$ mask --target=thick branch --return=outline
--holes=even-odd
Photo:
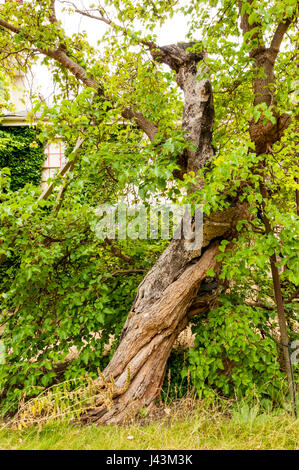
[[[114,27],[117,31],[122,31],[124,35],[128,35],[128,29],[125,27],[118,24],[117,24],[109,18],[108,17],[106,12],[104,8],[103,7],[97,9],[94,9],[97,11],[102,15],[100,16],[95,15],[89,12],[94,10],[82,10],[78,8],[77,7],[73,2],[60,0],[60,3],[64,3],[71,6],[72,7],[74,12],[86,17],[100,21],[104,23],[109,26]],[[151,49],[159,47],[157,46],[151,41],[150,41],[142,39],[141,38],[140,43],[150,48]],[[103,15],[104,12],[106,16]]]
[[[190,63],[197,63],[203,59],[204,55],[201,53],[186,52],[187,48],[191,48],[197,43],[194,42],[190,43],[183,43],[173,44],[165,46],[159,47],[153,44],[150,47],[152,56],[157,62],[164,63],[174,70],[178,73],[181,67],[186,67]],[[196,68],[195,71],[196,74]]]
[[[127,119],[134,119],[139,127],[145,132],[151,141],[153,141],[158,131],[158,127],[144,116],[141,112],[133,110],[132,108],[124,108],[122,112],[122,116]]]
[[[57,20],[55,8],[55,0],[51,0],[50,6],[51,14],[49,18],[51,23],[53,23],[57,22]]]
[[[261,34],[261,29],[260,31],[261,26],[260,22],[255,22],[251,24],[249,24],[249,15],[246,11],[243,15],[241,15],[243,3],[242,0],[238,0],[238,6],[241,19],[241,28],[244,34],[245,34],[253,30],[255,30],[255,31],[252,35],[251,40],[255,40],[254,43],[255,44],[252,48],[250,52],[250,56],[253,57],[256,53],[258,51],[262,48],[263,48],[264,44],[263,38]],[[250,0],[246,3],[249,5],[253,4],[252,0]]]
[[[251,39],[255,39],[249,52],[249,56],[254,59],[253,70],[256,76],[253,78],[254,106],[265,103],[268,107],[274,105],[274,86],[275,82],[274,67],[275,63],[283,38],[294,18],[290,18],[278,25],[273,37],[269,48],[265,47],[264,40],[262,33],[262,27],[258,21],[250,25],[248,19],[248,13],[245,12],[241,17],[241,27],[244,34],[255,29]],[[274,143],[280,139],[284,131],[290,124],[291,120],[290,116],[286,114],[280,115],[274,112],[276,123],[268,121],[264,124],[263,120],[265,116],[261,116],[258,122],[251,121],[250,126],[250,135],[251,139],[255,144],[255,149],[257,154],[265,153]],[[239,11],[241,12],[243,1],[239,0]],[[262,69],[263,75],[259,74]],[[248,4],[252,3],[251,0]]]
[[[185,134],[186,138],[194,147],[194,149],[186,149],[181,157],[180,165],[181,169],[180,176],[186,171],[192,171],[196,174],[205,164],[212,157],[214,152],[211,144],[214,119],[214,112],[212,90],[210,80],[201,78],[202,73],[207,71],[205,65],[202,67],[197,65],[203,60],[205,53],[200,53],[186,52],[197,43],[191,43],[179,43],[151,49],[151,54],[156,61],[166,64],[176,72],[176,80],[178,84],[184,92],[184,103],[182,125],[182,129]]]
[[[185,313],[191,305],[196,296],[202,280],[206,277],[206,273],[208,269],[215,268],[217,264],[216,257],[218,253],[218,242],[214,242],[209,248],[198,262],[190,266],[172,283],[165,290],[162,297],[150,304],[142,315],[129,315],[124,328],[123,342],[115,353],[112,360],[105,371],[105,375],[109,376],[111,372],[116,379],[131,360],[131,378],[134,373],[134,364],[136,360],[136,350],[140,349],[140,353],[146,345],[144,341],[148,336],[148,331],[151,331],[153,337],[157,337],[157,328],[161,331],[172,328],[184,317]],[[135,340],[132,344],[130,340],[133,334]],[[124,350],[126,350],[126,356],[122,355]],[[167,316],[162,313],[167,311]],[[118,360],[122,357],[121,361]]]
[[[117,257],[121,259],[127,263],[131,264],[135,264],[135,262],[134,258],[130,257],[131,256],[126,255],[119,250],[113,243],[110,239],[106,238],[105,237],[104,244],[105,245],[109,245],[110,249],[111,252]]]
[[[292,18],[288,18],[285,22],[281,22],[278,26],[273,36],[270,47],[270,51],[277,55],[279,51],[284,36],[292,22]]]

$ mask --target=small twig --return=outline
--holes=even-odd
[[[291,302],[292,300],[297,298],[299,293],[299,286],[292,295],[291,293],[291,295],[285,302],[286,304]]]
[[[106,282],[108,280],[112,277],[117,275],[128,274],[137,273],[141,273],[145,271],[145,269],[131,269],[127,270],[118,270],[112,273],[108,276],[102,279],[101,282],[102,283]]]
[[[130,264],[135,264],[135,260],[131,257],[122,253],[118,248],[114,246],[111,240],[107,238],[105,238],[104,243],[104,245],[109,245],[110,247],[111,252],[117,257]]]
[[[275,310],[275,306],[270,306],[261,302],[256,302],[244,301],[244,304],[247,306],[261,308],[271,311]]]

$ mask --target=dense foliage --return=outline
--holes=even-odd
[[[17,190],[23,187],[28,183],[39,185],[41,181],[42,166],[45,158],[42,144],[38,138],[38,131],[34,128],[26,126],[14,127],[10,125],[5,127],[0,127],[0,168],[9,168],[11,177],[10,186],[13,191]]]
[[[5,363],[0,366],[1,395],[3,412],[14,406],[24,393],[29,396],[56,382],[90,373],[94,377],[98,367],[103,368],[109,357],[105,351],[110,335],[114,335],[113,352],[141,276],[141,270],[147,271],[165,246],[165,242],[141,240],[108,241],[96,238],[96,208],[99,204],[128,199],[148,204],[163,196],[175,203],[204,202],[203,208],[205,215],[247,200],[251,217],[238,222],[238,239],[221,241],[221,272],[208,274],[219,277],[218,297],[209,314],[194,319],[195,347],[188,355],[183,374],[189,375],[199,395],[217,392],[227,395],[251,396],[255,394],[276,401],[285,388],[279,352],[279,337],[269,259],[274,252],[278,257],[290,338],[295,340],[298,323],[294,293],[299,283],[298,248],[298,208],[295,201],[298,188],[296,109],[294,78],[296,71],[296,27],[291,27],[275,64],[276,84],[272,89],[272,104],[254,103],[252,80],[257,71],[252,71],[252,58],[249,53],[257,33],[269,38],[279,22],[296,15],[296,1],[258,2],[241,2],[251,22],[259,24],[247,34],[242,36],[238,20],[238,2],[225,1],[189,2],[187,6],[164,1],[104,2],[116,15],[97,50],[89,44],[85,32],[67,36],[61,23],[49,20],[51,1],[24,2],[21,8],[11,1],[0,7],[0,16],[17,22],[21,30],[12,37],[6,30],[0,32],[1,48],[50,50],[60,44],[86,72],[81,84],[63,63],[54,62],[46,52],[44,59],[59,86],[51,106],[37,101],[35,109],[51,120],[53,125],[42,124],[43,138],[51,141],[58,132],[69,144],[68,155],[74,166],[66,176],[54,178],[54,189],[48,200],[38,200],[41,190],[32,184],[9,188],[9,175],[4,171],[0,174],[1,192],[0,233],[1,283],[1,339],[5,345]],[[187,40],[195,41],[194,50],[209,52],[204,64],[209,66],[214,90],[215,111],[214,158],[198,175],[188,173],[180,180],[174,176],[179,166],[177,157],[188,147],[180,128],[183,99],[172,73],[151,58],[146,44],[156,40],[153,30],[175,14],[190,16],[190,26]],[[248,123],[262,120],[265,124],[276,122],[279,113],[287,113],[291,122],[280,140],[264,152],[258,153],[251,140]],[[123,107],[137,108],[149,120],[160,125],[153,141],[147,140],[135,121],[124,121]],[[204,188],[192,193],[187,191],[200,175],[205,182]],[[266,234],[261,207],[271,224],[271,232]],[[84,136],[84,142],[76,152],[71,152],[79,136]],[[35,54],[26,56],[26,65],[35,60]],[[264,199],[261,183],[265,186],[270,197]],[[94,80],[101,91],[95,95]],[[70,350],[75,347],[77,352],[70,358]],[[201,78],[206,76],[207,70],[203,68]],[[60,186],[66,188],[61,198]]]

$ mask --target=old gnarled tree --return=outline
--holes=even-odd
[[[219,243],[225,239],[231,243],[238,235],[236,228],[239,220],[250,220],[249,202],[246,197],[240,198],[244,185],[229,206],[204,216],[202,248],[196,250],[190,249],[190,242],[186,240],[173,240],[139,285],[138,293],[127,318],[119,344],[109,364],[102,374],[109,380],[112,376],[118,390],[124,388],[129,370],[131,382],[126,390],[115,394],[113,408],[100,407],[89,409],[82,419],[86,421],[91,420],[101,423],[117,424],[134,415],[143,407],[149,407],[160,392],[164,377],[168,358],[175,340],[194,315],[207,313],[213,306],[218,294],[214,284],[222,267],[217,260]],[[247,67],[252,78],[253,106],[261,106],[261,111],[257,118],[248,120],[248,130],[258,162],[252,171],[263,176],[263,161],[260,156],[267,153],[280,138],[291,123],[290,115],[275,108],[275,96],[277,85],[274,70],[282,42],[288,30],[296,21],[296,8],[277,15],[271,28],[271,39],[268,45],[263,20],[259,15],[255,1],[244,2],[240,0],[221,9],[222,15],[231,15],[230,21],[239,24],[244,37],[238,40],[244,43],[243,53],[248,55]],[[196,174],[204,168],[209,169],[210,162],[214,157],[216,148],[212,144],[215,114],[214,109],[213,83],[209,77],[210,71],[208,66],[209,48],[196,52],[201,41],[160,46],[153,41],[139,37],[131,41],[150,55],[153,64],[163,64],[173,71],[177,85],[182,91],[184,99],[182,122],[182,131],[189,144],[179,157],[180,170],[175,172],[175,177],[182,178],[184,174]],[[113,100],[101,80],[85,68],[83,58],[80,63],[73,58],[71,49],[72,43],[65,35],[55,14],[55,0],[45,2],[45,24],[49,26],[49,38],[40,38],[37,29],[31,31],[25,19],[11,17],[6,19],[0,11],[0,27],[12,36],[21,38],[27,50],[42,54],[70,73],[82,84],[95,90],[95,96],[103,101],[109,100],[113,107]],[[134,121],[153,143],[160,131],[159,124],[137,109],[132,102],[121,109],[122,119]],[[71,5],[76,13],[90,17],[124,36],[132,34],[126,26],[115,24],[101,7],[96,11],[82,10],[71,2],[61,2]],[[287,343],[283,306],[280,302],[280,286],[277,277],[276,259],[274,254],[270,264],[276,280],[276,299],[280,307],[279,315],[282,341]],[[198,177],[188,191],[193,193],[204,188],[205,180]],[[264,120],[263,110],[272,106],[274,120]],[[213,268],[215,276],[211,285],[207,272]],[[52,190],[51,185],[40,198],[49,198]],[[261,181],[261,191],[266,202],[268,195]],[[266,229],[270,231],[271,227],[265,215]],[[84,139],[77,141],[76,153]],[[59,31],[55,41],[53,31]],[[239,85],[232,83],[232,89]],[[70,164],[63,171],[69,171]],[[26,1],[21,8],[26,8]],[[145,9],[150,8],[146,2]]]

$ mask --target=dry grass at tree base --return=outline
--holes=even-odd
[[[299,420],[294,418],[284,410],[266,412],[257,406],[250,408],[245,404],[221,403],[217,405],[202,401],[197,401],[191,398],[186,398],[175,402],[171,405],[160,405],[149,415],[145,410],[141,410],[140,417],[132,422],[125,426],[72,426],[66,421],[58,422],[41,426],[34,426],[21,430],[14,430],[4,426],[0,432],[0,449],[34,449],[43,450],[66,449],[77,450],[82,449],[121,450],[162,450],[205,449],[209,450],[246,449],[283,449],[292,450],[299,449]]]

